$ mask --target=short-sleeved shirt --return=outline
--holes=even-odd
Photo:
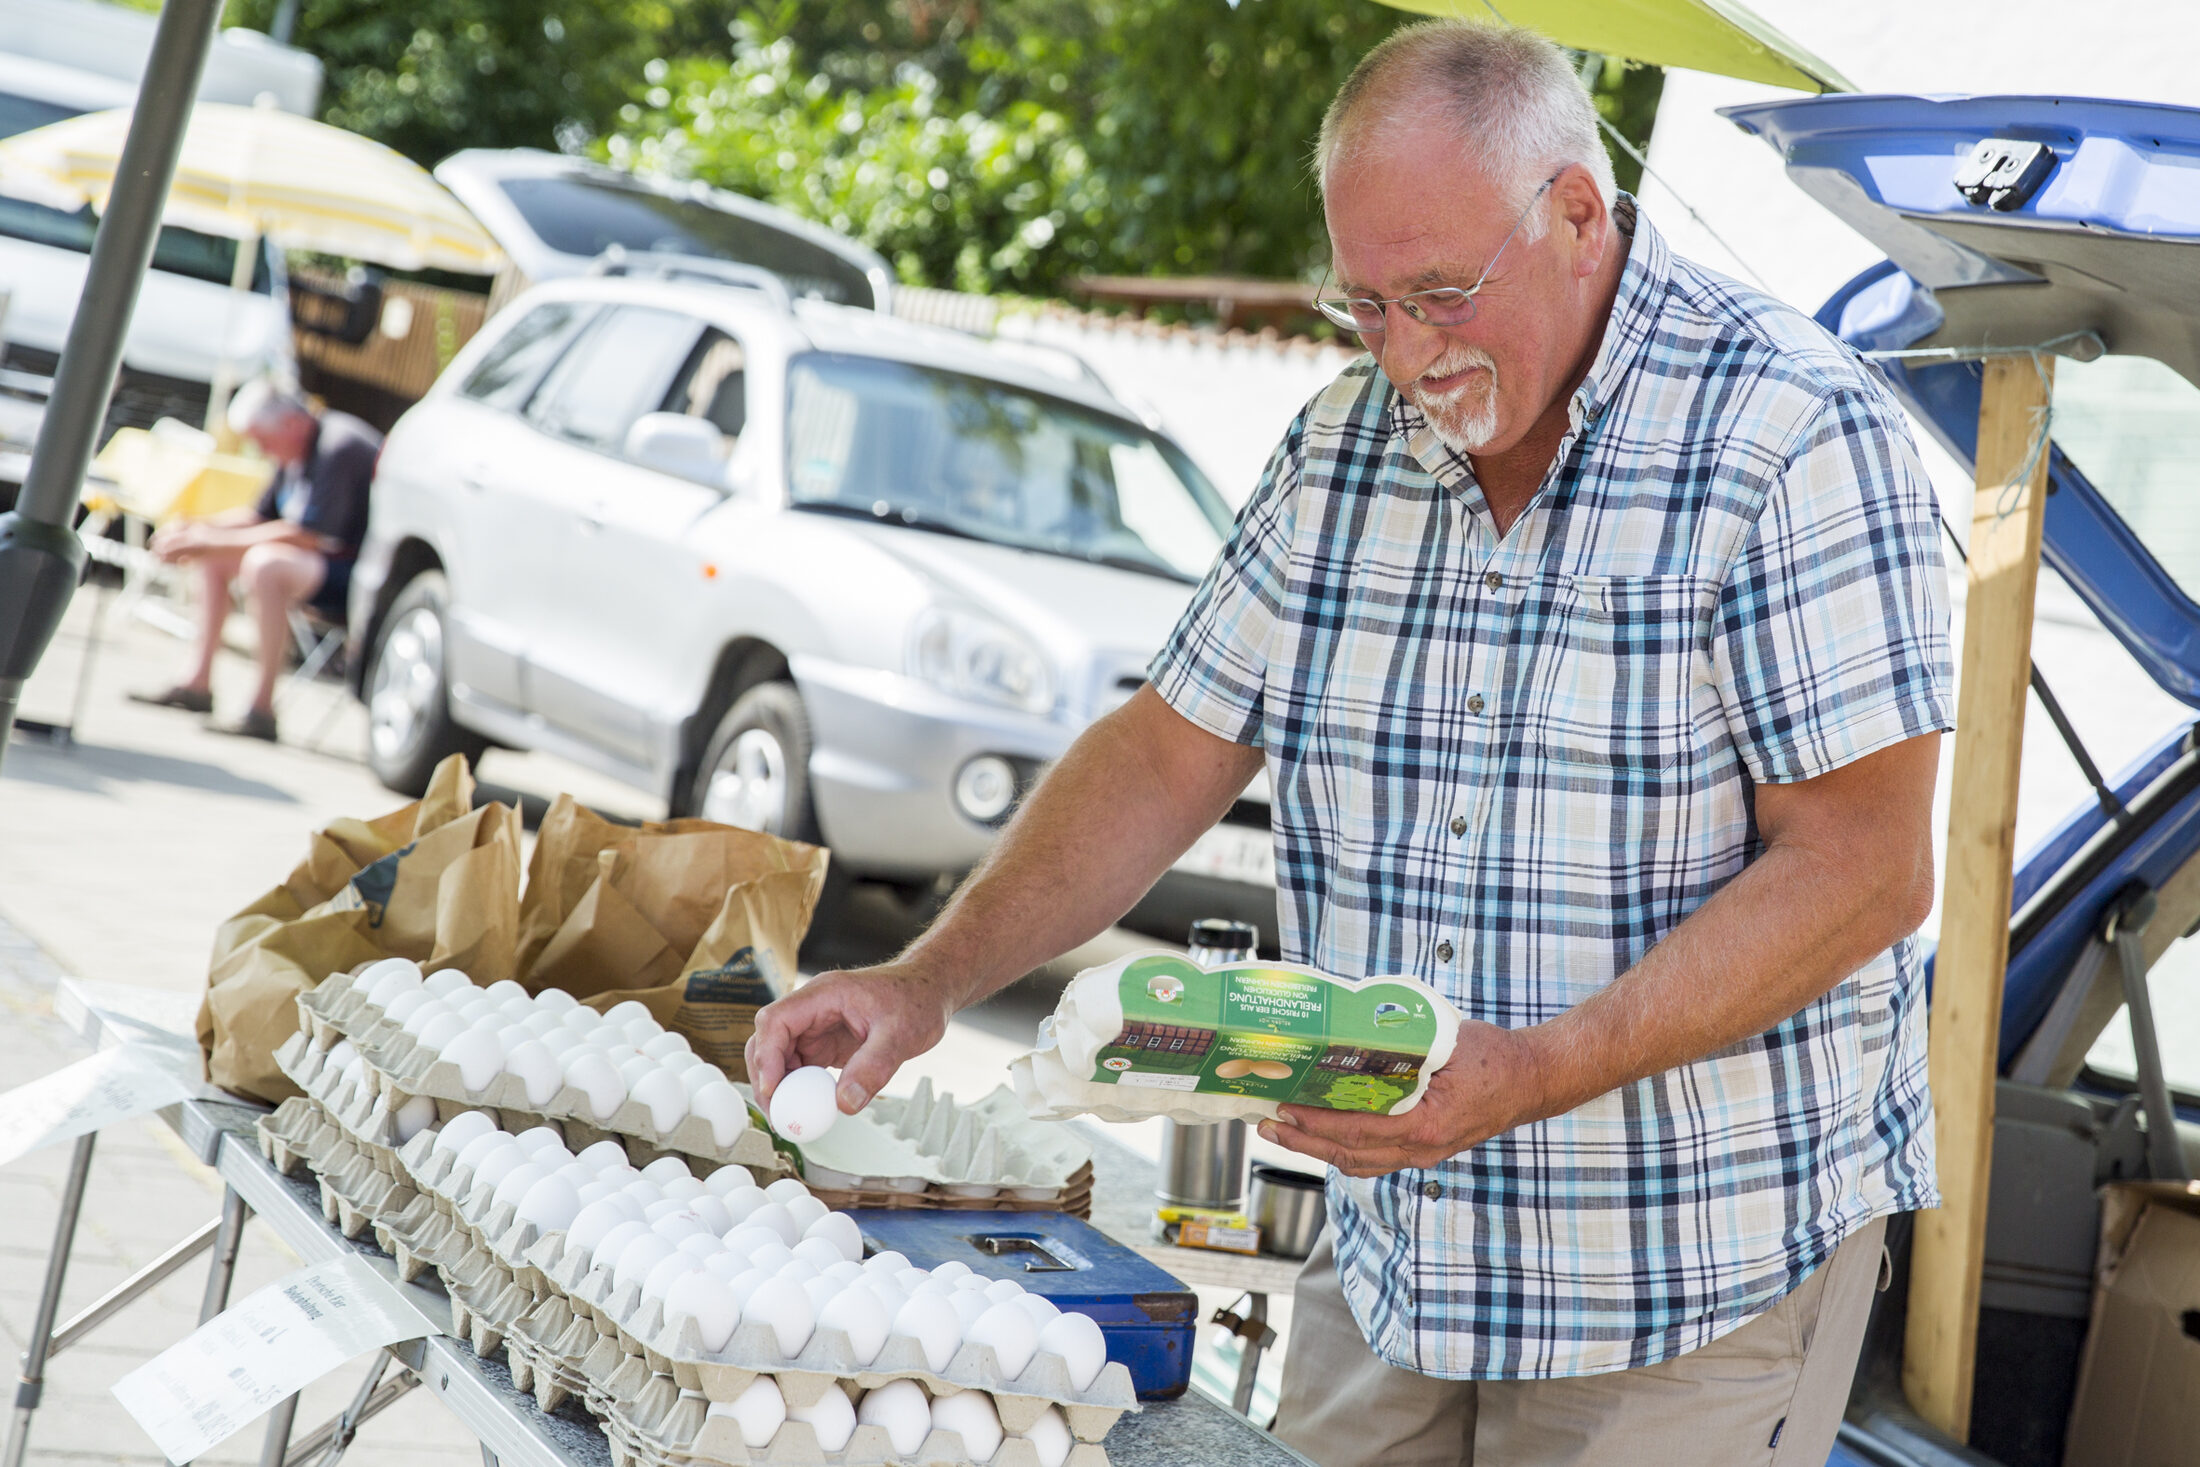
[[[281,469],[257,503],[256,512],[262,520],[285,519],[336,543],[329,559],[348,563],[355,558],[367,532],[371,482],[382,439],[369,424],[348,414],[331,411],[319,415],[318,430],[302,464]]]
[[[1609,323],[1547,478],[1507,534],[1498,534],[1472,470],[1363,357],[1299,414],[1151,675],[1161,697],[1200,728],[1264,750],[1273,798],[1282,947],[1287,958],[1347,977],[1408,974],[1440,989],[1470,1018],[1514,1029],[1551,1020],[1615,980],[1764,850],[1751,802],[1757,784],[1807,780],[1903,740],[1952,727],[1946,597],[1935,501],[1898,408],[1868,367],[1805,316],[1680,258],[1623,196],[1614,213],[1633,238]],[[1391,1364],[1447,1378],[1554,1378],[1641,1367],[1699,1347],[1773,1305],[1873,1216],[1935,1206],[1920,950],[1908,937],[1767,1033],[1481,1144],[1438,1165],[1361,1181],[1330,1172],[1329,1206],[1343,1291],[1372,1347]]]

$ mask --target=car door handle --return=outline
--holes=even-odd
[[[603,504],[599,503],[581,511],[577,515],[579,527],[584,533],[595,534],[603,528],[605,521]]]

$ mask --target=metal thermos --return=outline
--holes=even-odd
[[[1157,1198],[1165,1206],[1241,1212],[1244,1203],[1247,1148],[1246,1124],[1237,1120],[1191,1125],[1164,1118]],[[1251,958],[1257,953],[1258,931],[1252,924],[1205,918],[1192,924],[1188,940],[1189,956],[1204,967]]]

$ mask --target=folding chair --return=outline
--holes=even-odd
[[[347,624],[311,605],[292,607],[288,615],[289,628],[300,663],[278,686],[274,699],[274,706],[278,713],[297,689],[314,681],[328,668],[342,648],[347,635]],[[331,702],[305,743],[306,748],[316,747],[344,706],[348,693]]]

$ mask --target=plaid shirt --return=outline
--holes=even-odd
[[[1896,404],[1857,358],[1801,314],[1679,258],[1626,199],[1615,212],[1633,241],[1604,339],[1540,493],[1500,538],[1470,469],[1364,358],[1317,395],[1292,425],[1224,551],[1151,671],[1160,696],[1200,728],[1264,750],[1273,794],[1283,954],[1346,977],[1408,973],[1444,991],[1468,1017],[1512,1028],[1548,1021],[1617,978],[1761,852],[1752,787],[1812,778],[1900,741],[1952,726],[1945,590],[1934,499]],[[1329,1183],[1330,1218],[1345,1294],[1371,1346],[1390,1363],[1444,1378],[1549,1378],[1641,1367],[1706,1344],[1774,1304],[1874,1215],[1935,1206],[1920,950],[1908,938],[1773,1029],[1692,1064],[1628,1085],[1567,1114],[1524,1126],[1428,1169]]]

